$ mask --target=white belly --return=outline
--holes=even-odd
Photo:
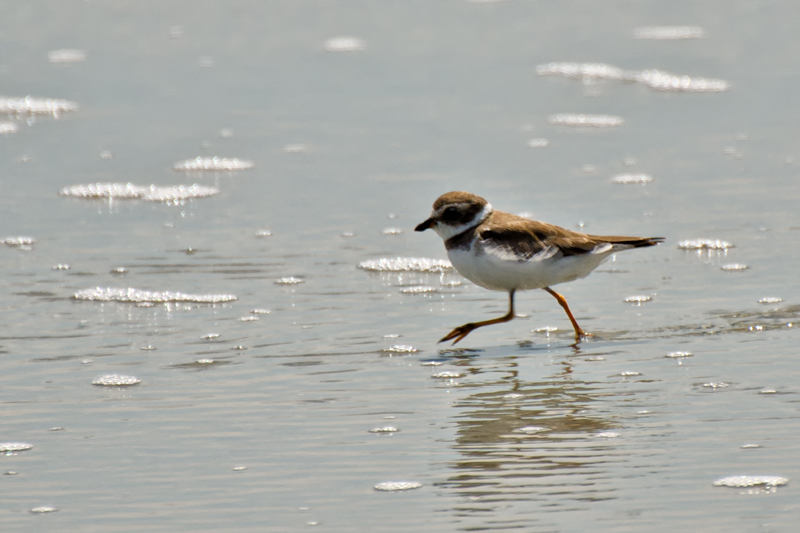
[[[614,252],[610,249],[603,253],[589,253],[564,257],[560,253],[548,258],[540,258],[534,257],[526,261],[505,258],[492,253],[476,252],[474,247],[470,250],[458,249],[448,250],[448,256],[454,267],[461,275],[480,286],[492,290],[504,291],[538,289],[551,286],[585,277]]]

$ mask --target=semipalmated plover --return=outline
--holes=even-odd
[[[613,253],[632,248],[652,246],[664,241],[661,237],[648,238],[617,236],[595,236],[572,231],[553,225],[494,210],[484,198],[467,192],[454,191],[444,194],[434,202],[431,217],[415,227],[415,231],[434,230],[444,241],[449,259],[460,274],[480,286],[491,290],[506,291],[509,295],[509,312],[502,317],[463,325],[454,329],[438,342],[453,340],[453,345],[478,328],[514,319],[514,295],[517,290],[543,289],[555,297],[571,321],[578,341],[587,335],[579,326],[569,308],[565,298],[550,288],[554,285],[585,277]]]

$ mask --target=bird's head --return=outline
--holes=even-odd
[[[454,191],[442,195],[434,202],[431,217],[416,226],[415,231],[424,231],[432,228],[442,239],[447,240],[481,223],[492,211],[492,206],[483,198],[468,192]]]

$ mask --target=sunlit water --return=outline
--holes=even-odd
[[[795,2],[664,3],[401,2],[173,2],[162,4],[43,1],[4,3],[1,35],[0,198],[0,386],[3,531],[536,531],[793,531],[799,519],[798,328],[800,324],[798,142],[796,23],[800,10]],[[663,246],[620,253],[584,280],[557,287],[591,337],[576,346],[569,321],[552,297],[541,291],[518,294],[515,321],[475,331],[455,347],[435,342],[457,325],[505,314],[507,296],[478,288],[453,271],[436,234],[413,232],[438,195],[449,190],[475,191],[499,209],[594,234],[664,236]]]

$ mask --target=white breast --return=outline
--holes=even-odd
[[[528,260],[520,261],[510,254],[490,253],[473,244],[470,250],[460,249],[448,250],[448,256],[453,265],[461,275],[480,286],[492,290],[504,291],[537,289],[575,280],[586,276],[612,254],[614,250],[610,247],[585,254],[564,257],[560,252],[555,254],[548,252],[537,255]]]

